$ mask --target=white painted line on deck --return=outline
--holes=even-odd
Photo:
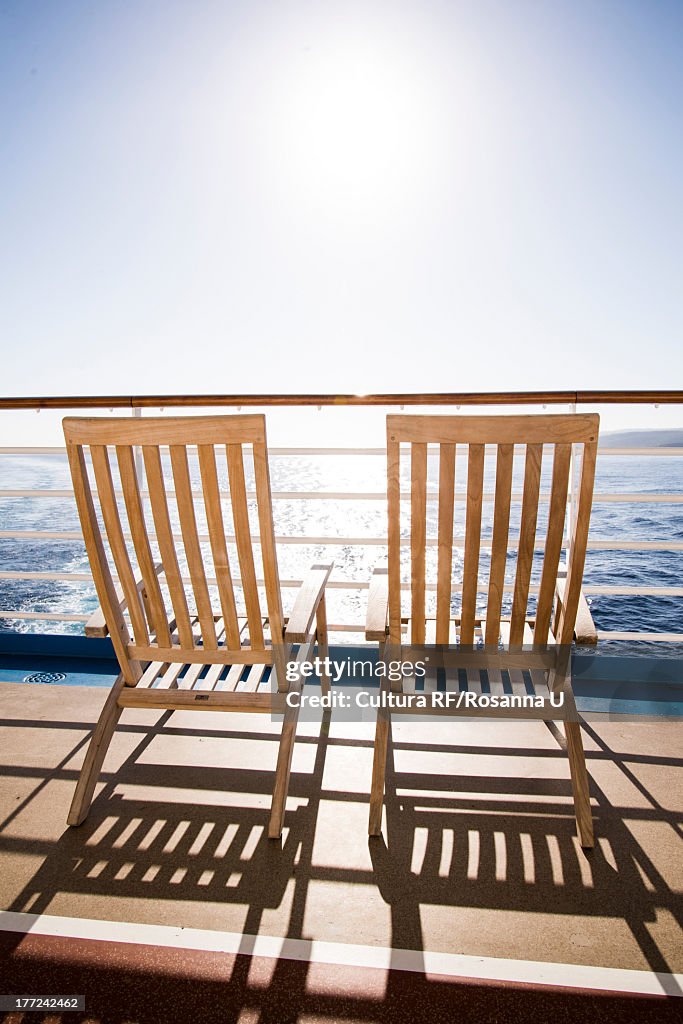
[[[170,948],[233,954],[362,968],[389,969],[458,978],[646,995],[683,996],[683,974],[476,956],[450,953],[399,949],[315,940],[308,940],[189,928],[0,911],[0,931],[68,938],[148,945]]]

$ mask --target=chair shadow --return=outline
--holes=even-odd
[[[681,895],[670,886],[592,778],[591,791],[595,800],[596,846],[584,851],[577,841],[569,780],[471,777],[459,778],[395,772],[394,742],[390,731],[387,758],[385,805],[387,837],[370,837],[369,846],[376,882],[392,913],[392,947],[424,950],[419,907],[427,904],[520,912],[532,915],[547,914],[621,919],[626,922],[653,972],[672,971],[647,926],[666,910],[679,925],[683,922]],[[629,809],[629,815],[663,823],[680,832],[680,814],[664,809],[651,799],[651,813]],[[636,782],[620,758],[589,728],[600,748]],[[472,748],[468,752],[491,754],[491,748]],[[681,760],[666,758],[672,767],[683,767]]]
[[[329,738],[330,714],[325,712],[318,736],[297,739],[317,745],[312,772],[293,773],[282,843],[267,840],[267,801],[273,782],[272,771],[230,769],[230,789],[258,797],[257,806],[133,798],[116,791],[120,784],[211,792],[225,788],[226,770],[209,767],[159,767],[138,760],[148,744],[163,730],[170,716],[163,716],[151,730],[132,728],[142,739],[94,801],[87,821],[76,829],[67,829],[51,850],[33,840],[12,839],[14,852],[45,856],[42,864],[8,909],[36,914],[47,911],[57,894],[246,905],[240,931],[258,935],[265,914],[291,897],[285,936],[305,940],[305,911],[312,881],[324,880],[376,885],[391,914],[391,948],[425,950],[420,908],[427,904],[528,913],[530,929],[536,915],[548,913],[625,919],[653,971],[671,970],[647,927],[664,909],[680,920],[680,902],[594,782],[592,786],[600,842],[592,853],[583,852],[576,841],[568,780],[445,777],[395,773],[393,741],[389,745],[386,803],[387,839],[370,839],[372,874],[338,864],[333,871],[312,862],[320,800],[346,799],[344,794],[323,790],[323,774],[330,744],[369,747],[372,741]],[[473,1020],[546,1020],[555,1015],[578,1021],[594,1019],[594,997],[572,996],[567,1006],[553,992],[539,993],[504,985],[479,987],[462,980],[445,982],[418,971],[390,970],[382,994],[327,995],[311,987],[311,963],[277,960],[268,978],[254,984],[259,958],[240,953],[221,982],[177,980],[162,971],[130,970],[100,964],[87,969],[94,1010],[99,993],[128,984],[130,1004],[143,1024],[170,1019],[163,984],[179,987],[172,1019],[283,1024],[306,1015],[320,1021],[397,1021],[408,1018],[408,1005],[418,1008],[422,1020],[444,1020],[463,999]],[[636,1007],[640,1022],[675,1019],[669,1004],[644,1002]],[[635,1009],[633,1000],[615,998],[610,1007],[610,1020],[629,1022]],[[122,1024],[129,1016],[113,1005],[100,1016],[108,1024]],[[649,817],[677,828],[677,815],[656,807]],[[12,940],[6,932],[1,944],[19,978],[21,962],[13,958]],[[158,989],[159,1006],[146,1006],[142,992]],[[63,779],[73,751],[49,776]],[[67,966],[60,975],[51,964],[53,984],[69,982]],[[238,733],[240,740],[264,739],[263,733]],[[68,1015],[63,1020],[91,1020],[90,1015]],[[399,744],[418,751],[420,743]]]
[[[226,768],[164,765],[161,774],[157,765],[138,762],[141,754],[161,734],[172,715],[169,711],[149,729],[140,730],[141,741],[94,799],[88,816],[80,826],[66,829],[30,882],[7,909],[43,913],[58,892],[71,892],[124,897],[245,903],[263,910],[279,906],[296,865],[304,864],[314,839],[329,732],[329,713],[323,718],[317,738],[300,737],[297,742],[313,742],[317,745],[312,773],[293,773],[289,792],[298,805],[288,810],[281,841],[267,839],[268,799],[273,787],[273,771],[229,768],[230,790],[251,795],[259,806],[246,806],[123,797],[117,788],[130,784],[136,787],[190,790],[210,794],[225,789]],[[28,839],[12,841],[14,853],[42,852],[45,845]],[[44,778],[32,795],[41,789],[73,757],[72,749],[59,767]],[[216,736],[239,736],[240,741],[264,740],[263,733],[220,734]],[[196,735],[206,736],[206,730],[196,730]]]

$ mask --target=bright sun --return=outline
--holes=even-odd
[[[317,205],[329,201],[342,210],[346,204],[387,207],[403,200],[419,184],[435,159],[437,102],[427,74],[399,54],[378,46],[356,42],[352,45],[337,44],[334,48],[315,47],[303,52],[278,76],[283,88],[279,95],[271,98],[271,114],[275,114],[274,142],[280,171],[299,194]]]

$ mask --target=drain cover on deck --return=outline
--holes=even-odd
[[[27,683],[53,684],[66,680],[66,674],[61,672],[36,672],[24,677],[23,682]]]

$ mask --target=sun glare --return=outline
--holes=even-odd
[[[282,76],[283,92],[274,102],[276,114],[276,142],[281,171],[298,192],[315,202],[333,199],[335,204],[393,205],[407,198],[423,179],[435,159],[436,135],[433,127],[436,105],[423,68],[416,68],[396,54],[376,46],[354,44],[329,50],[312,48],[303,51]]]

